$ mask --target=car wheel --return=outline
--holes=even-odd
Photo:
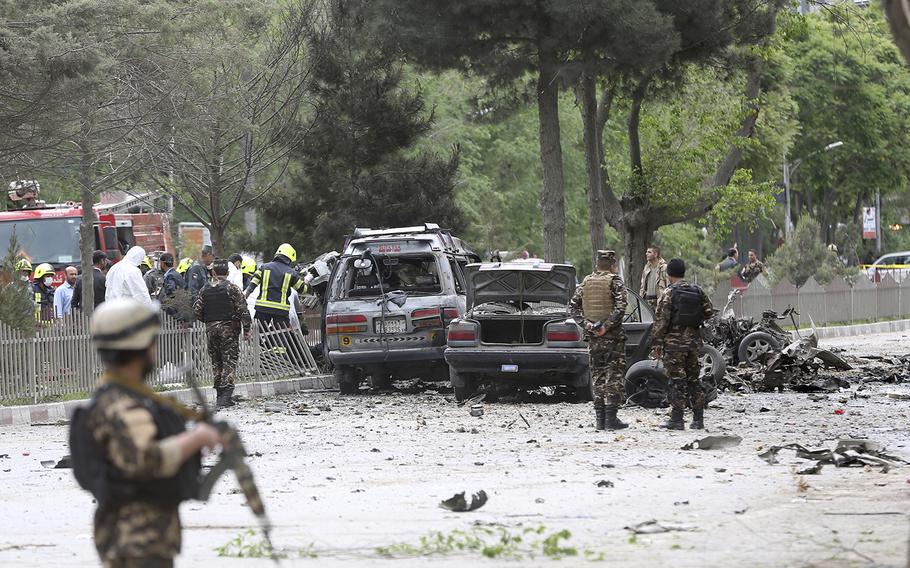
[[[753,366],[759,366],[771,352],[776,351],[780,348],[779,341],[766,332],[757,331],[746,335],[740,343],[737,353],[738,360]]]
[[[584,386],[575,386],[575,400],[578,402],[589,402],[594,400],[594,387],[592,374],[589,369],[579,374],[573,384],[577,385],[583,381],[585,381]]]
[[[384,389],[390,387],[392,380],[392,375],[381,366],[369,368],[370,380],[370,386],[375,389]]]
[[[451,384],[453,388],[455,398],[457,402],[461,402],[471,397],[474,393],[474,388],[469,379],[463,374],[450,367],[449,370],[449,376]]]
[[[348,395],[357,394],[359,391],[359,381],[357,380],[356,369],[349,366],[338,366],[333,370],[333,374],[338,384],[341,395]]]
[[[700,371],[700,377],[705,395],[706,402],[710,402],[716,399],[718,394],[717,389],[717,384],[723,377],[726,371],[726,362],[720,351],[709,345],[703,345],[700,351],[699,357]]]
[[[625,391],[627,399],[645,408],[667,407],[667,390],[668,380],[664,372],[662,362],[646,359],[633,364],[625,374]]]

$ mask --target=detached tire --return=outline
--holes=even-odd
[[[726,372],[726,362],[722,354],[715,347],[704,344],[699,354],[700,372],[700,377],[705,395],[706,402],[710,402],[716,399],[718,394],[717,385],[723,378]]]
[[[627,371],[625,377],[625,391],[627,399],[644,408],[658,408],[668,406],[667,397],[668,380],[664,372],[662,362],[646,359],[633,364]]]
[[[333,370],[333,374],[338,384],[341,395],[351,395],[359,393],[359,386],[355,368],[347,366],[338,366]]]
[[[777,339],[765,332],[760,331],[756,331],[745,336],[740,343],[737,352],[738,361],[747,363],[753,366],[759,366],[768,354],[781,348]]]
[[[590,402],[594,400],[594,392],[593,377],[589,368],[587,371],[577,374],[576,381],[572,384],[577,385],[583,381],[585,381],[584,386],[574,386],[576,403]]]
[[[473,386],[466,376],[460,373],[451,367],[449,367],[449,378],[454,392],[455,400],[458,402],[462,402],[468,399],[474,394],[474,390]]]

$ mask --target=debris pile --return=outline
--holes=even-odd
[[[886,473],[893,467],[898,467],[907,463],[902,458],[887,454],[884,447],[876,442],[864,439],[843,439],[838,441],[834,449],[809,449],[799,444],[793,443],[780,446],[774,446],[758,456],[772,466],[779,463],[777,456],[781,450],[793,450],[798,458],[816,461],[815,465],[799,470],[799,474],[818,474],[824,465],[833,465],[837,467],[864,466],[881,467],[882,473]]]
[[[488,500],[488,496],[484,490],[481,490],[477,493],[473,494],[470,503],[465,497],[465,492],[459,493],[448,499],[441,501],[439,507],[455,512],[468,512],[476,510],[485,505]]]

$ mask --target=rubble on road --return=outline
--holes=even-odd
[[[862,466],[881,466],[881,473],[886,473],[893,467],[900,467],[908,462],[899,457],[887,454],[884,447],[880,444],[871,440],[859,439],[843,439],[838,441],[834,449],[821,448],[817,449],[809,449],[800,444],[794,443],[772,447],[758,456],[769,464],[774,465],[779,463],[777,456],[780,451],[786,449],[795,451],[796,457],[818,462],[814,466],[800,470],[798,474],[816,474],[820,472],[823,465],[833,465],[837,467]]]
[[[459,493],[448,499],[441,501],[439,507],[455,512],[468,512],[476,510],[485,505],[488,500],[488,496],[484,490],[481,490],[477,493],[473,494],[470,503],[465,499],[465,492]]]
[[[721,449],[738,446],[741,442],[742,438],[738,436],[708,436],[694,441],[681,447],[682,450],[690,450],[695,449],[706,450]]]
[[[662,522],[655,520],[649,520],[630,526],[623,527],[635,534],[647,535],[648,534],[656,534],[681,531],[686,532],[697,530],[695,526],[675,523]]]

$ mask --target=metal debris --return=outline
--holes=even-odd
[[[682,450],[690,450],[695,449],[706,450],[721,449],[738,446],[741,442],[742,438],[738,436],[709,436],[694,441],[681,447]]]
[[[72,465],[71,456],[67,454],[57,461],[53,460],[43,460],[39,463],[44,467],[56,469],[71,469]]]
[[[871,440],[859,439],[843,439],[838,441],[834,449],[819,448],[811,450],[799,444],[793,443],[780,446],[774,446],[758,456],[771,465],[779,464],[777,457],[779,452],[785,449],[794,450],[798,458],[817,461],[816,465],[801,471],[810,474],[818,473],[823,465],[833,465],[837,467],[862,466],[880,466],[882,473],[886,473],[893,467],[899,467],[907,462],[899,457],[887,454],[884,447],[880,444]]]
[[[478,417],[483,416],[484,412],[484,408],[483,404],[475,404],[471,406],[470,413],[471,416]]]
[[[596,483],[597,488],[613,488],[615,484],[611,481],[607,480],[601,480]]]
[[[631,526],[626,526],[625,529],[637,534],[655,534],[680,531],[682,532],[695,531],[696,527],[692,525],[679,524],[675,523],[662,522],[655,520],[650,520]]]
[[[465,492],[459,493],[448,499],[441,501],[439,507],[455,512],[467,512],[476,510],[482,507],[488,501],[488,497],[485,491],[483,490],[473,495],[469,504],[465,497]]]

